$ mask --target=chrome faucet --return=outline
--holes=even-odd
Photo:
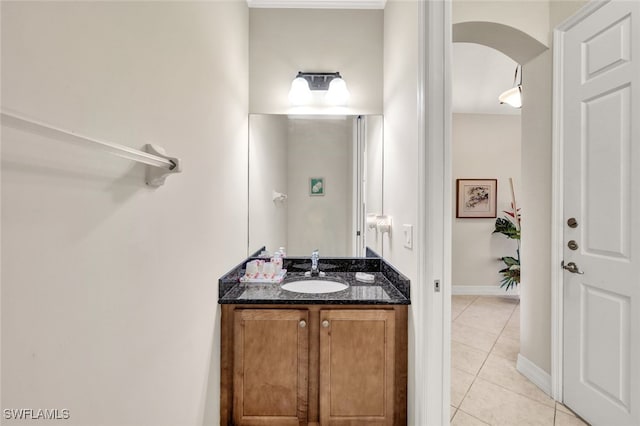
[[[311,257],[311,268],[310,275],[312,276],[316,276],[320,275],[319,272],[318,264],[319,260],[319,251],[316,249],[312,252]]]

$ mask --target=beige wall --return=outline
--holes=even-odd
[[[524,105],[522,111],[522,167],[521,202],[523,211],[522,238],[521,331],[521,355],[545,371],[550,372],[551,343],[550,282],[551,186],[552,54],[550,49],[523,66],[523,95]],[[455,1],[453,21],[487,21],[500,23],[518,28],[547,45],[551,45],[553,27],[571,15],[586,2],[553,0],[549,3],[541,2],[537,5],[513,0],[513,3],[497,2],[495,7],[490,4],[483,8],[484,1]],[[512,8],[519,4],[523,8]],[[501,10],[499,4],[505,5]]]
[[[288,244],[287,236],[289,200],[273,201],[273,191],[288,194],[288,175],[287,170],[289,121],[285,115],[272,115],[252,114],[249,119],[249,237],[248,254],[252,254],[264,246],[272,253],[280,247],[287,248]]]
[[[550,257],[551,247],[551,125],[551,52],[546,52],[524,66],[522,71],[528,75],[523,85],[522,132],[522,207],[523,217],[522,225],[521,272],[521,335],[520,354],[544,370],[550,373],[551,315]]]
[[[353,116],[345,119],[289,119],[289,127],[287,157],[288,215],[287,229],[288,239],[287,254],[297,256],[310,256],[314,249],[318,249],[321,256],[347,257],[352,255],[351,248],[351,208],[353,124]],[[323,177],[325,181],[325,196],[309,196],[309,181],[310,177]]]
[[[386,3],[385,16],[384,119],[384,214],[392,216],[393,222],[391,234],[383,236],[383,255],[414,282],[417,277],[416,251],[405,248],[401,224],[417,224],[417,214],[418,148],[417,77],[418,63],[417,46],[418,42],[417,13],[417,6],[416,2],[393,1]]]
[[[587,4],[588,0],[573,0],[569,1],[561,0],[550,0],[550,29],[552,30],[566,19],[572,15],[583,6]]]
[[[505,217],[504,210],[510,210],[511,192],[509,181],[510,177],[514,179],[517,200],[519,203],[520,187],[520,152],[521,124],[519,115],[474,114],[453,114],[452,137],[453,179],[480,178],[494,178],[498,180],[497,212],[499,217]],[[517,243],[500,234],[493,234],[495,219],[459,219],[453,221],[452,257],[453,261],[452,282],[453,286],[496,286],[500,284],[500,276],[497,272],[504,264],[496,259],[503,256],[516,256]]]
[[[298,71],[340,72],[347,84],[351,95],[348,108],[333,108],[332,112],[342,114],[382,114],[383,10],[271,9],[250,9],[250,111],[254,113],[327,113],[327,108],[291,108],[288,98],[290,86]]]
[[[384,165],[383,161],[384,147],[383,130],[384,116],[366,116],[365,119],[365,140],[364,171],[365,175],[364,180],[364,189],[365,219],[367,214],[381,215],[383,211],[383,201],[384,197],[383,190]],[[365,245],[373,250],[379,255],[383,255],[382,241],[384,237],[382,233],[377,231],[377,228],[370,228],[365,224],[364,234],[365,236]]]
[[[417,233],[414,233],[414,250],[403,248],[402,224],[417,224],[418,200],[417,186],[418,178],[418,113],[417,108],[418,78],[418,6],[416,1],[392,0],[387,2],[384,19],[384,192],[384,213],[393,218],[392,232],[384,235],[383,244],[384,257],[411,279],[412,286],[420,285],[417,281],[417,259],[415,245]],[[408,424],[417,424],[413,417],[424,402],[416,400],[415,369],[416,364],[414,343],[416,330],[415,318],[416,312],[427,307],[420,305],[420,300],[412,301],[409,318],[409,373]]]
[[[549,23],[549,2],[537,0],[527,1],[517,0],[488,1],[484,0],[453,0],[452,7],[452,23],[480,21],[497,23],[513,27],[527,34],[546,46],[550,45],[551,41]]]
[[[201,426],[217,423],[219,415],[219,319],[216,280],[245,256],[247,208],[248,12],[245,2],[217,2],[191,3],[141,2],[2,2],[2,105],[8,108],[76,132],[138,148],[153,141],[184,161],[183,173],[168,177],[166,184],[154,190],[144,185],[144,167],[99,151],[2,127],[2,348],[1,383],[3,408],[54,408],[71,410],[65,425]],[[33,423],[2,421],[5,425]]]
[[[525,220],[523,220],[522,232],[521,341],[520,354],[547,372],[551,372],[551,288],[550,281],[551,221],[552,109],[552,54],[551,49],[523,66],[523,98],[524,102],[522,112],[522,184],[523,192],[522,203]],[[585,2],[569,1],[552,1],[550,7],[550,26],[553,27],[577,11]]]

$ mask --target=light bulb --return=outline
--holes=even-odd
[[[336,77],[330,81],[329,88],[326,95],[326,100],[329,104],[342,106],[347,104],[350,96],[346,83],[342,78]]]
[[[292,81],[291,88],[288,95],[289,100],[292,105],[296,106],[305,105],[309,103],[311,99],[311,92],[307,80],[301,77],[297,77]]]
[[[520,85],[512,88],[502,93],[498,98],[501,104],[505,103],[515,108],[521,108],[522,104],[521,87]]]

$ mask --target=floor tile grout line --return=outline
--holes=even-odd
[[[505,322],[503,327],[487,355],[482,363],[475,376],[465,393],[451,420],[453,420],[459,411],[462,411],[471,416],[481,421],[482,420],[472,415],[461,409],[463,403],[478,378],[480,373],[484,367],[488,358],[494,350],[495,346],[505,330],[507,325],[513,316],[517,307],[519,306],[519,301],[515,305],[511,313]],[[545,405],[528,397],[519,394],[503,387],[495,384],[489,381],[489,382],[506,390],[510,392],[524,397],[532,401],[537,402],[542,405]],[[469,304],[465,308],[458,316],[458,317],[467,309],[479,299],[479,295]],[[554,412],[554,425],[555,423],[555,410]],[[463,345],[464,343],[457,342]],[[466,345],[465,346],[471,347],[472,346]],[[554,404],[554,410],[556,409]],[[452,318],[452,322],[454,321]]]
[[[503,330],[499,333],[490,350],[487,354],[483,361],[481,366],[477,371],[474,378],[469,386],[460,402],[458,409],[459,410],[467,396],[469,392],[478,378],[480,373],[486,362],[486,361],[493,350],[497,341],[504,330],[503,326]],[[473,302],[468,305],[465,310],[469,307],[479,299],[479,297],[476,297]],[[505,323],[505,327],[508,322],[513,314],[513,311]],[[469,345],[464,345],[467,346]]]
[[[505,320],[504,325],[501,329],[496,340],[497,341],[504,332],[515,311],[519,304],[519,301],[514,307],[508,318]],[[454,320],[452,317],[452,324],[477,300],[478,300],[480,296],[478,296],[475,300],[466,307],[465,308],[459,315],[458,314]],[[465,324],[461,324],[478,330],[486,331],[492,333],[494,333],[484,329]],[[491,349],[492,351],[493,349],[493,345]],[[495,343],[494,341],[494,345],[495,347]]]
[[[453,318],[452,317],[452,322],[456,319],[463,313],[465,312],[467,308],[473,304],[479,297],[480,296],[475,296],[475,298],[468,304],[463,308],[461,312],[457,315],[455,319]]]
[[[488,359],[493,353],[495,346],[506,328],[506,326],[511,319],[519,302],[518,303],[509,317],[505,323],[505,325],[499,335],[484,361],[483,362],[478,372],[471,385],[465,394],[460,404],[461,406],[468,393],[471,387],[475,382],[477,377],[484,380],[509,392],[520,396],[528,399],[529,400],[553,409],[556,410],[555,401],[554,402],[554,407],[550,407],[543,403],[528,396],[507,388],[499,384],[495,383],[489,379],[484,378],[480,378],[479,375],[484,367]],[[496,356],[505,359],[499,355],[493,354]],[[554,412],[554,420],[555,418],[555,410]]]
[[[505,323],[493,344],[486,357],[479,369],[477,375],[479,375],[486,362],[486,361],[491,354],[495,348],[495,346],[502,335],[508,323],[513,315],[514,310],[515,312],[515,306],[514,309],[507,320],[506,319]],[[474,302],[479,299],[477,297],[474,301]]]
[[[469,413],[459,408],[458,409],[456,412],[456,416],[458,412],[461,411],[467,415],[487,425],[491,426],[491,423],[489,423],[472,414]]]
[[[556,410],[555,405],[552,407],[542,402],[532,398],[528,396],[505,387],[505,386],[495,383],[489,379],[482,377],[477,376],[479,377],[478,378],[487,382],[508,392],[513,394],[527,399],[531,401],[544,406]]]

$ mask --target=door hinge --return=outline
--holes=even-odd
[[[440,280],[434,280],[434,292],[440,292]]]

